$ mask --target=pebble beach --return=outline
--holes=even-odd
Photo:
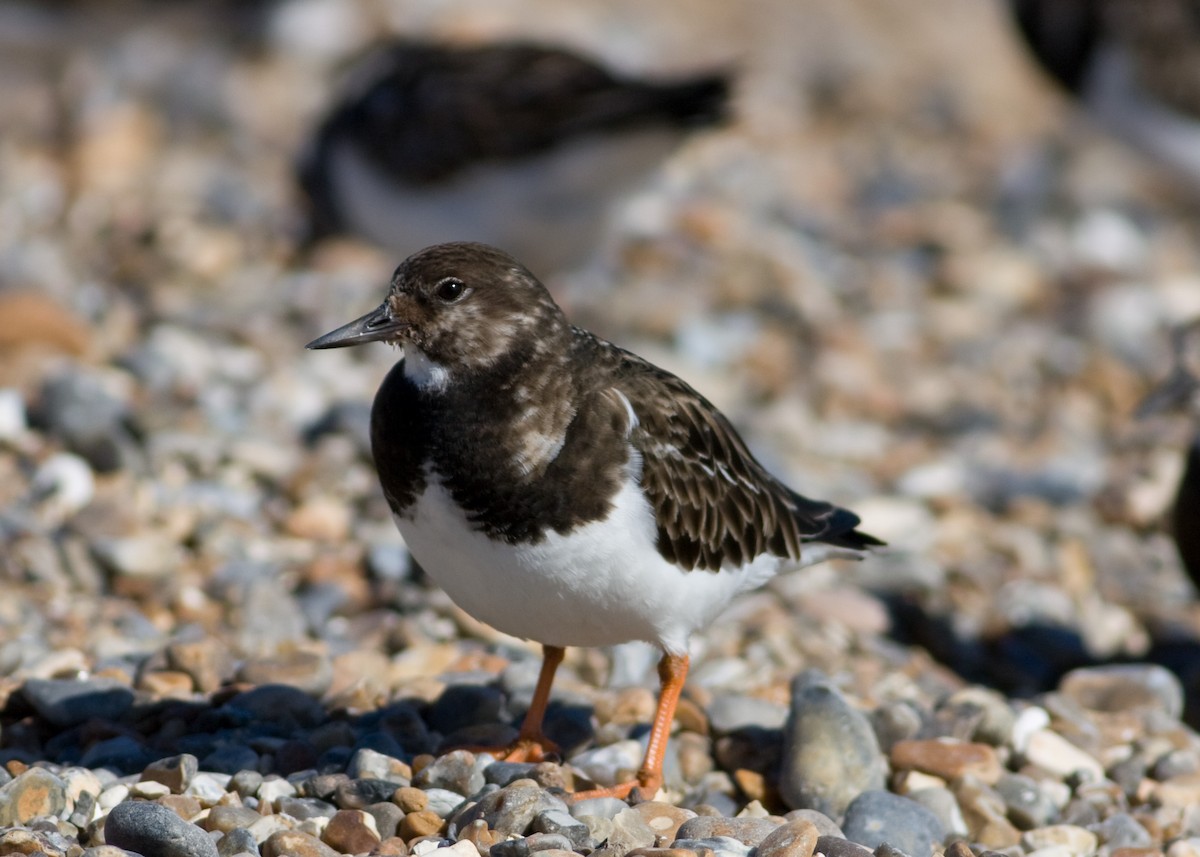
[[[849,857],[1200,856],[1200,606],[1165,526],[1195,417],[1134,418],[1138,404],[1170,370],[1169,328],[1200,315],[1200,186],[1111,136],[1038,71],[999,3],[950,0],[559,2],[552,0],[285,0],[251,3],[0,2],[0,855],[183,857],[383,855],[435,857]],[[632,75],[667,76],[725,69],[733,79],[731,120],[693,133],[637,190],[616,202],[586,257],[543,278],[572,320],[680,375],[725,411],[765,466],[804,493],[854,509],[889,548],[860,563],[830,562],[793,572],[738,600],[698,638],[655,801],[569,800],[570,792],[625,780],[640,762],[656,699],[650,647],[567,651],[546,723],[563,760],[521,765],[455,748],[511,741],[538,677],[539,646],[497,633],[458,609],[411,561],[379,490],[366,431],[372,396],[397,355],[379,346],[313,354],[303,344],[376,306],[399,259],[368,242],[334,237],[303,247],[304,207],[294,172],[306,140],[364,50],[397,36],[471,42],[521,38],[568,46]]]

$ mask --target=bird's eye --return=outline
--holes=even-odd
[[[447,277],[439,282],[435,288],[435,294],[438,299],[446,303],[453,303],[464,297],[468,290],[465,284],[459,279],[452,277]]]

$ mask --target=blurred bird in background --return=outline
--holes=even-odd
[[[1138,415],[1144,417],[1160,413],[1185,413],[1195,419],[1200,413],[1197,407],[1200,391],[1200,318],[1174,329],[1172,336],[1173,366],[1166,379],[1147,396],[1139,406]],[[1186,572],[1195,585],[1200,590],[1200,424],[1186,449],[1184,467],[1171,513],[1171,531]]]
[[[1065,87],[1103,125],[1200,186],[1200,4],[1192,0],[1011,0],[1010,5],[1021,35],[1042,67]]]
[[[401,256],[427,245],[452,240],[472,240],[502,246],[541,272],[554,272],[578,263],[594,244],[608,206],[650,174],[692,129],[717,123],[726,116],[729,85],[724,74],[710,73],[672,82],[651,82],[620,76],[587,59],[557,48],[518,42],[464,47],[403,41],[370,58],[352,76],[354,82],[316,130],[299,166],[299,180],[310,201],[310,239],[341,232],[361,236]]]

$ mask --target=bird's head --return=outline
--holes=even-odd
[[[511,256],[487,245],[466,242],[435,245],[410,256],[395,270],[387,297],[381,305],[365,315],[310,342],[308,349],[339,348],[380,340],[401,347],[409,360],[424,361],[446,373],[485,368],[517,348],[552,341],[556,332],[567,328],[563,315],[539,280]]]

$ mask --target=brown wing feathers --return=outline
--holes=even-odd
[[[631,372],[620,386],[640,420],[630,439],[643,456],[643,486],[656,514],[659,551],[664,557],[687,569],[719,570],[722,566],[738,566],[763,553],[799,560],[803,542],[818,541],[860,550],[879,541],[855,529],[860,519],[848,510],[800,496],[773,478],[758,464],[732,427],[712,405],[681,380],[631,355],[625,355],[627,364],[635,361],[644,370]]]

